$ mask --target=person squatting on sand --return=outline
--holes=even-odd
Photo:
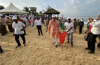
[[[67,43],[69,43],[69,36],[71,35],[70,39],[71,37],[71,46],[73,46],[73,31],[74,33],[73,26],[73,21],[72,23],[71,18],[67,18],[69,19],[67,21],[69,22],[65,22],[65,25],[64,25],[67,33],[68,41]]]
[[[54,13],[52,16],[52,18],[49,22],[48,28],[48,32],[49,32],[51,37],[54,39],[55,43],[55,47],[57,48],[58,39],[59,35],[59,23],[57,19],[56,21],[56,17]]]
[[[42,36],[43,35],[42,30],[42,21],[37,17],[35,21],[35,27],[37,27],[38,33],[39,37],[40,35],[40,31]]]
[[[90,52],[89,53],[91,54],[95,52],[95,44],[97,36],[100,34],[100,20],[98,16],[98,20],[95,22],[89,24],[92,26],[90,35],[89,36],[88,40],[88,44],[90,44]]]
[[[15,16],[14,15],[12,19],[15,21],[12,23],[13,30],[13,34],[15,37],[15,39],[17,43],[16,49],[17,48],[21,46],[21,44],[19,40],[19,37],[20,35],[23,41],[24,46],[26,46],[26,44],[24,32],[25,28],[25,24],[17,20],[19,19]]]

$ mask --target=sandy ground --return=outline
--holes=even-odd
[[[23,43],[22,46],[16,49],[15,48],[17,44],[16,43],[13,36],[12,37],[12,33],[8,32],[9,33],[5,36],[0,36],[0,44],[2,47],[4,51],[4,53],[2,54],[0,54],[0,65],[100,65],[100,48],[99,50],[96,46],[96,50],[95,54],[88,54],[88,51],[84,49],[87,47],[87,42],[83,39],[85,38],[83,38],[85,34],[84,33],[79,35],[78,33],[78,29],[76,33],[74,33],[74,45],[72,48],[70,42],[68,45],[67,40],[66,38],[65,42],[61,45],[58,41],[58,48],[55,48],[55,45],[53,40],[47,32],[45,32],[45,28],[43,25],[43,34],[45,35],[38,36],[37,31],[38,30],[33,27],[29,26],[27,26],[26,31],[27,33],[26,38],[26,42],[27,46],[25,46],[24,48]],[[23,42],[22,41],[20,37],[21,43]]]

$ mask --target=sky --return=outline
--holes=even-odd
[[[78,16],[98,16],[98,15],[100,12],[100,0],[0,0],[0,5],[2,5],[6,8],[11,2],[17,7],[22,10],[23,8],[23,7],[27,6],[28,7],[37,7],[37,12],[44,10],[46,10],[49,4],[52,8],[53,8],[59,11],[60,12],[60,16],[64,15],[63,16],[65,17],[70,16],[75,16],[73,17]]]

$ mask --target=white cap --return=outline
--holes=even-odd
[[[93,21],[96,22],[96,20]]]
[[[67,16],[67,20],[72,18],[68,17]]]
[[[52,14],[52,17],[56,17],[56,15],[54,14]]]
[[[14,15],[9,15],[9,17],[13,16]]]
[[[9,16],[4,16],[7,17],[9,18]]]
[[[82,18],[81,21],[83,21]]]
[[[15,16],[13,16],[12,19],[17,19],[17,17]]]
[[[0,16],[3,16],[1,13]]]

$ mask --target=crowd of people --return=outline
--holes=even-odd
[[[69,17],[66,19],[59,17],[61,18],[57,18],[55,14],[53,14],[51,19],[51,17],[49,18],[50,17],[45,17],[35,16],[37,17],[31,16],[24,16],[26,15],[21,16],[13,15],[5,16],[5,19],[2,14],[1,16],[0,14],[0,32],[2,36],[6,35],[7,33],[7,29],[6,29],[8,26],[9,31],[13,33],[13,36],[15,36],[15,40],[17,44],[16,48],[20,47],[21,45],[19,38],[19,36],[22,38],[24,46],[26,46],[26,42],[25,37],[27,31],[25,31],[26,26],[30,24],[33,28],[33,25],[36,29],[37,27],[38,32],[38,36],[40,36],[40,34],[43,35],[42,29],[43,23],[45,27],[45,31],[49,33],[52,38],[53,38],[55,43],[55,47],[57,48],[58,41],[60,30],[61,29],[67,33],[67,41],[68,39],[67,43],[69,43],[69,38],[71,41],[71,46],[73,46],[73,33],[76,32],[77,27],[79,30],[79,34],[83,33],[82,32],[83,26],[84,28],[84,22],[82,17],[82,19],[78,19],[74,18],[74,19]],[[85,48],[86,50],[90,50],[89,54],[90,53],[94,53],[95,51],[95,44],[97,36],[99,36],[100,34],[100,15],[97,20],[93,20],[90,16],[89,21],[87,25],[87,27],[88,31],[87,29],[88,34],[87,35],[86,40],[88,44],[87,46],[89,47]],[[3,53],[3,51],[0,45],[0,52]]]

